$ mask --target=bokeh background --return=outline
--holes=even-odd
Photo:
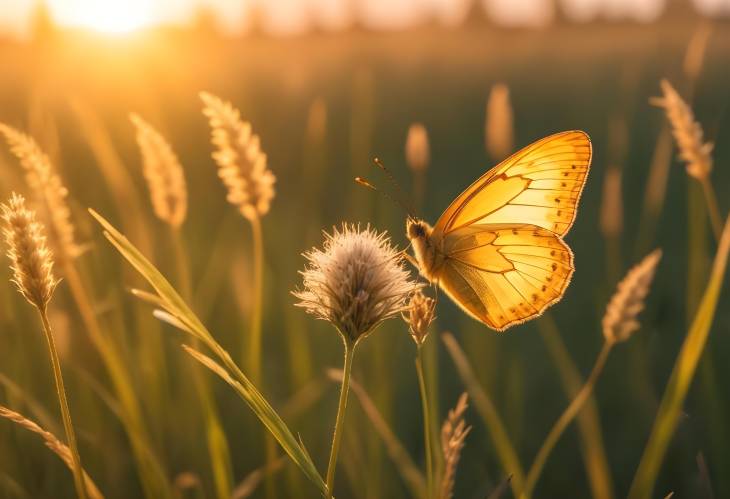
[[[466,351],[483,388],[494,400],[525,467],[568,400],[561,381],[562,349],[585,377],[602,344],[600,320],[618,279],[653,247],[665,252],[637,334],[614,351],[595,393],[611,484],[604,497],[625,496],[645,446],[667,379],[707,281],[715,245],[699,185],[686,175],[668,134],[663,111],[649,103],[666,77],[691,104],[715,149],[712,179],[723,215],[730,207],[730,23],[728,2],[634,1],[348,2],[292,0],[264,3],[92,2],[3,2],[0,9],[0,121],[30,132],[47,151],[67,184],[78,236],[87,251],[78,258],[100,319],[126,361],[154,449],[172,485],[184,497],[214,497],[199,409],[190,393],[189,362],[179,346],[187,338],[149,318],[150,309],[125,291],[142,283],[105,241],[85,208],[92,207],[113,222],[174,281],[169,234],[152,212],[128,113],[138,112],[162,131],[181,159],[188,182],[190,209],[183,230],[194,282],[193,308],[223,345],[239,359],[250,314],[250,227],[226,199],[210,154],[209,131],[197,93],[205,89],[233,102],[259,135],[277,181],[277,195],[263,223],[265,251],[263,391],[304,441],[321,469],[325,467],[338,390],[323,372],[341,363],[341,343],[334,330],[292,306],[305,250],[321,242],[321,230],[348,220],[388,230],[396,244],[405,247],[404,214],[396,204],[352,182],[360,174],[396,196],[412,197],[413,178],[403,155],[409,125],[421,121],[429,132],[431,159],[418,211],[431,223],[462,189],[499,160],[485,149],[486,103],[495,83],[508,86],[515,149],[556,131],[581,128],[591,135],[595,156],[575,225],[566,238],[576,255],[576,274],[564,298],[547,316],[499,335],[468,318],[443,298],[431,341],[433,373],[441,419],[465,388],[436,333],[451,330]],[[656,496],[727,497],[730,493],[730,366],[730,298],[724,293],[683,415],[660,474]],[[71,405],[86,468],[108,497],[142,497],[138,476],[105,371],[84,332],[66,288],[61,284],[52,303],[52,320],[60,337]],[[5,265],[0,290],[0,401],[59,428],[46,350],[35,315],[10,283]],[[423,453],[418,387],[413,363],[415,348],[403,322],[392,320],[362,344],[353,373],[418,464]],[[351,400],[338,484],[338,497],[405,497],[409,494],[357,400]],[[74,491],[67,469],[33,436],[0,421],[0,497],[69,497]],[[265,463],[262,427],[231,389],[216,379],[212,383],[231,451],[235,483]],[[486,497],[505,477],[478,412],[469,410],[467,420],[474,428],[467,441],[456,482],[456,498]],[[588,497],[592,495],[575,426],[560,441],[537,488],[536,497]],[[286,462],[272,485],[278,497],[316,497],[316,491]],[[4,146],[0,155],[0,196],[29,191],[16,160]],[[399,181],[400,194],[372,164],[377,155]],[[608,171],[620,172],[620,192],[604,188]],[[253,497],[266,497],[262,486]]]

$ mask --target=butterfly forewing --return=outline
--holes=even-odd
[[[574,220],[577,206],[586,178],[591,158],[591,145],[589,137],[583,131],[569,131],[556,134],[540,140],[516,153],[485,174],[461,194],[440,217],[434,228],[434,238],[473,224],[532,224],[549,230],[559,235],[567,233]]]
[[[435,225],[431,237],[445,257],[436,277],[447,294],[468,313],[496,330],[502,330],[538,315],[562,297],[574,270],[572,252],[560,237],[568,232],[575,218],[578,203],[587,175],[592,155],[590,139],[583,131],[569,131],[546,137],[521,150],[485,174],[460,195],[445,211]]]

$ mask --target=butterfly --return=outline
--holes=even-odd
[[[448,296],[468,314],[494,330],[501,331],[540,315],[563,296],[574,271],[573,253],[563,239],[575,220],[579,200],[586,181],[592,155],[590,136],[581,131],[566,131],[543,138],[514,154],[487,172],[458,196],[444,212],[433,227],[423,220],[408,216],[406,232],[414,250],[415,262],[423,276],[443,289]]]

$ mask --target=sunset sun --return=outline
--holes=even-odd
[[[82,27],[105,33],[126,33],[146,26],[152,23],[153,19],[150,2],[143,0],[127,0],[123,2],[102,2],[95,0],[51,0],[50,5],[59,23],[69,26]]]

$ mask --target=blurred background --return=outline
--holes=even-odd
[[[0,121],[29,132],[47,152],[67,186],[78,238],[86,251],[77,259],[97,316],[125,362],[153,451],[173,492],[183,497],[215,497],[200,409],[190,393],[190,361],[181,350],[182,334],[150,318],[151,308],[128,295],[127,288],[144,285],[103,238],[85,208],[92,207],[113,222],[167,275],[175,276],[169,233],[152,212],[129,112],[137,112],[165,134],[184,166],[190,202],[183,233],[193,279],[192,307],[218,339],[238,360],[251,311],[251,233],[249,225],[227,201],[211,157],[210,132],[197,94],[205,89],[231,101],[258,134],[278,183],[271,211],[262,221],[265,245],[262,389],[324,469],[337,402],[337,387],[323,372],[341,364],[341,342],[333,329],[296,309],[290,292],[300,283],[301,252],[321,243],[321,231],[346,220],[375,226],[404,248],[404,212],[394,203],[353,183],[360,174],[387,191],[393,190],[371,159],[379,156],[423,218],[433,222],[462,189],[512,151],[559,130],[584,129],[592,138],[595,156],[573,230],[565,237],[575,254],[576,272],[566,295],[546,316],[499,335],[471,320],[443,298],[430,342],[429,363],[441,421],[465,387],[437,333],[450,330],[466,351],[482,387],[492,397],[524,466],[528,466],[550,427],[568,402],[563,377],[570,366],[586,377],[603,342],[600,321],[615,286],[627,269],[656,246],[665,252],[637,334],[614,351],[594,394],[603,448],[587,452],[575,425],[560,440],[536,489],[536,497],[625,497],[650,431],[666,382],[706,284],[716,246],[699,184],[688,177],[671,140],[663,111],[649,103],[666,77],[690,104],[715,149],[712,178],[722,215],[730,208],[730,3],[726,0],[462,0],[380,0],[160,1],[16,0],[0,2]],[[730,365],[730,296],[723,294],[706,349],[656,487],[657,497],[730,497]],[[51,320],[59,336],[71,405],[86,468],[107,497],[142,497],[142,487],[116,397],[63,282],[51,306]],[[46,349],[34,314],[9,282],[9,271],[2,265],[0,297],[0,401],[60,432]],[[355,360],[354,375],[417,464],[422,465],[423,446],[414,346],[404,323],[392,320],[364,342]],[[356,398],[351,399],[337,497],[408,497],[409,491]],[[73,490],[69,472],[35,437],[0,420],[0,497],[70,497]],[[210,379],[231,453],[231,480],[235,485],[266,462],[261,424],[228,386]],[[465,416],[474,429],[468,438],[456,481],[456,498],[485,498],[505,477],[482,418],[471,408]],[[286,461],[273,482],[252,492],[254,497],[317,497],[316,490]],[[430,162],[421,174],[409,169],[404,152],[409,127],[419,121],[428,131]],[[12,190],[30,194],[17,161],[4,146],[0,151],[0,196],[6,200]],[[601,492],[587,470],[588,455],[605,457]]]

